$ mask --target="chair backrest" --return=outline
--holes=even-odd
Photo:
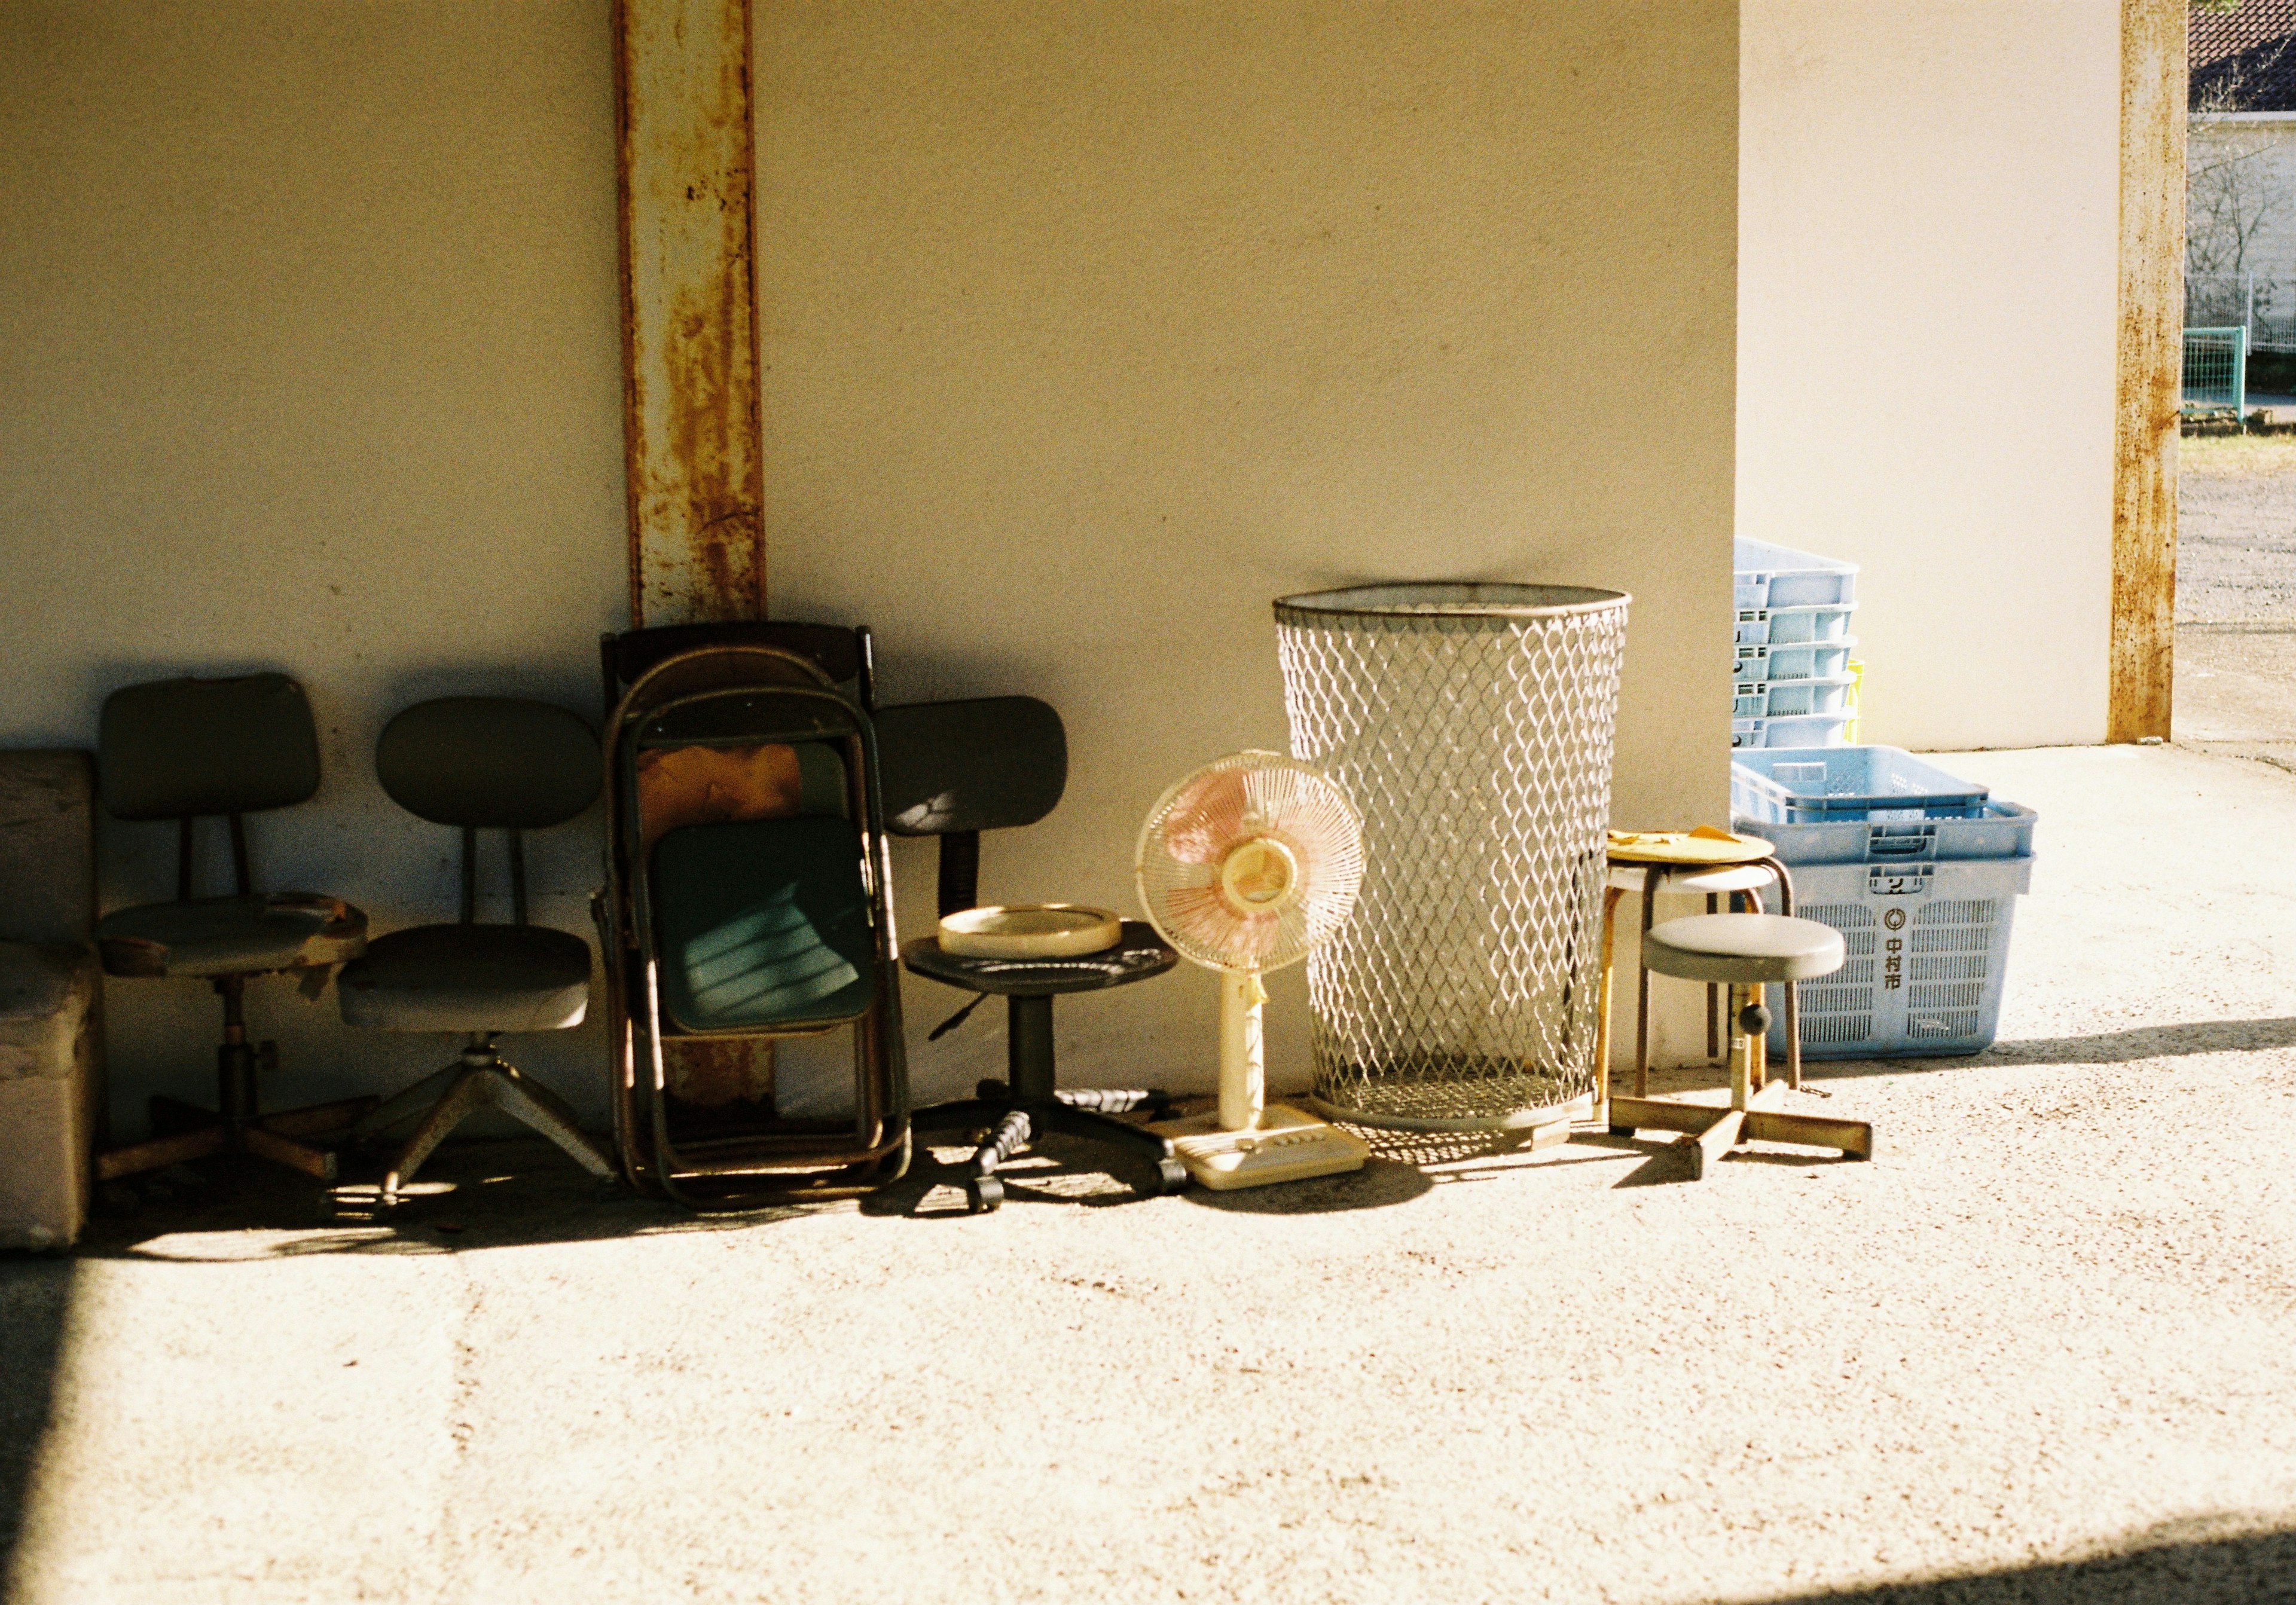
[[[101,714],[98,749],[102,798],[107,811],[121,820],[143,821],[250,813],[291,806],[311,798],[320,784],[319,749],[309,707],[300,684],[283,674],[270,673],[228,679],[177,678],[124,687],[107,698]]]
[[[249,894],[252,881],[242,815],[302,803],[316,793],[320,782],[319,749],[314,721],[301,685],[284,674],[268,673],[226,679],[178,678],[124,687],[107,697],[100,717],[97,766],[105,809],[119,820],[179,820],[177,897],[187,900],[193,894],[193,820],[219,814],[228,820],[237,892]]]
[[[476,837],[481,828],[507,831],[515,922],[528,923],[522,831],[561,824],[582,814],[600,794],[603,776],[598,739],[583,719],[556,705],[528,699],[465,696],[431,700],[404,709],[387,725],[376,746],[377,777],[394,801],[425,821],[460,828],[463,834],[461,916],[465,923],[475,920],[477,888]]]
[[[758,620],[660,626],[601,636],[601,656],[606,710],[610,717],[626,686],[669,657],[701,647],[755,645],[791,652],[818,666],[832,684],[853,685],[857,700],[865,712],[873,708],[873,667],[871,635],[866,626],[832,626],[796,621]]]
[[[940,837],[939,902],[943,915],[977,905],[980,831],[1032,824],[1050,814],[1064,792],[1068,763],[1064,728],[1056,710],[1036,698],[1012,696],[905,705],[881,709],[875,718],[887,829],[897,835]]]

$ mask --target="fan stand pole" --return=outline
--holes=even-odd
[[[1262,1021],[1267,995],[1258,970],[1220,970],[1221,1017],[1219,1100],[1217,1111],[1152,1127],[1169,1138],[1181,1162],[1198,1181],[1215,1191],[1246,1188],[1358,1169],[1369,1157],[1368,1146],[1351,1133],[1286,1105],[1266,1103]]]
[[[1258,1130],[1266,1105],[1263,1022],[1263,1007],[1267,996],[1257,970],[1221,971],[1219,1118],[1222,1129],[1232,1132]]]

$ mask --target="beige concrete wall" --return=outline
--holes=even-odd
[[[391,710],[431,693],[495,687],[554,698],[595,717],[594,636],[625,605],[611,93],[606,0],[375,0],[327,6],[291,0],[18,0],[0,9],[0,547],[12,673],[0,677],[0,744],[92,743],[100,699],[114,685],[163,674],[283,667],[303,678],[317,708],[328,771],[317,801],[250,827],[266,881],[334,891],[367,907],[378,929],[454,914],[451,833],[398,813],[372,779],[372,741]],[[148,1091],[211,1099],[216,1002],[194,983],[111,982],[108,1012],[117,1115],[134,1135]],[[280,1101],[365,1090],[443,1060],[447,1041],[353,1034],[336,1022],[332,995],[312,1005],[270,981],[250,1002],[255,1028],[284,1043]],[[593,826],[538,836],[532,849],[541,916],[578,930],[597,868]],[[105,906],[170,894],[170,831],[111,824],[102,832]],[[595,1110],[603,1044],[592,1031],[516,1044],[521,1057]]]
[[[1637,823],[1719,817],[1725,808],[1726,696],[1714,659],[1726,639],[1732,469],[1736,6],[1702,0],[1618,5],[1539,0],[1473,5],[1054,3],[844,4],[760,4],[757,65],[768,536],[776,613],[869,621],[881,630],[889,697],[1034,692],[1062,708],[1074,748],[1070,797],[1046,823],[986,847],[984,894],[1132,904],[1128,862],[1137,823],[1167,781],[1225,749],[1285,743],[1269,598],[1372,577],[1466,577],[1613,585],[1636,593],[1620,744],[1619,816]],[[1210,1084],[1213,987],[1193,975],[1062,1005],[1063,1036],[1106,1073]],[[996,1064],[999,1032],[980,1022],[917,1060],[927,1095]],[[1298,1075],[1305,1037],[1297,974],[1282,977],[1270,1048],[1278,1081]],[[903,855],[902,908],[914,928],[931,913],[928,856]],[[955,1000],[914,983],[908,1007],[921,1028]]]
[[[2095,0],[1744,0],[1742,86],[1737,509],[1741,532],[1862,563],[1857,631],[1868,672],[1865,738],[1922,749],[2098,741],[2106,731],[2120,118],[2118,6]]]

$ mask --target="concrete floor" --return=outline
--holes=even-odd
[[[996,1216],[964,1218],[929,1173],[893,1199],[718,1223],[593,1195],[553,1153],[521,1143],[451,1151],[441,1182],[388,1225],[339,1221],[297,1183],[234,1169],[102,1226],[77,1260],[0,1259],[0,1550],[11,1601],[1060,1601],[2252,1600],[2296,1598],[2296,883],[2275,872],[2296,835],[2296,775],[2251,759],[2169,747],[1971,755],[1948,765],[2041,810],[2041,863],[2020,910],[2000,1044],[1975,1060],[1824,1068],[1803,1102],[1879,1123],[1881,1154],[1864,1166],[1758,1148],[1692,1186],[1676,1154],[1593,1134],[1538,1156],[1393,1142],[1365,1173],[1264,1193],[1154,1200],[1051,1164]]]

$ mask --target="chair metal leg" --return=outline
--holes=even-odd
[[[100,1181],[114,1180],[176,1164],[224,1153],[230,1145],[230,1127],[218,1121],[201,1128],[149,1140],[98,1154],[95,1162],[95,1176]]]
[[[1050,1129],[1065,1135],[1107,1144],[1154,1160],[1174,1157],[1172,1142],[1157,1133],[1108,1115],[1064,1104],[1047,1112]]]
[[[333,1152],[266,1129],[263,1126],[250,1124],[240,1129],[239,1141],[245,1152],[303,1173],[324,1183],[337,1179],[337,1157]]]
[[[425,1077],[388,1098],[360,1118],[350,1133],[353,1140],[364,1140],[417,1116],[433,1106],[465,1068],[459,1060]]]
[[[993,1174],[999,1166],[1026,1147],[1032,1134],[1033,1123],[1028,1110],[1016,1109],[1005,1112],[975,1152],[974,1160],[976,1174],[985,1176]]]
[[[492,1105],[550,1140],[592,1175],[605,1180],[618,1174],[612,1158],[580,1127],[573,1109],[549,1089],[527,1077],[507,1063],[498,1063],[480,1073]]]
[[[384,1204],[395,1204],[399,1189],[410,1180],[428,1157],[461,1121],[488,1103],[482,1069],[472,1068],[461,1071],[445,1096],[439,1101],[395,1161],[382,1185],[381,1195]]]
[[[955,1101],[913,1112],[911,1118],[912,1129],[921,1131],[986,1130],[998,1123],[1010,1106],[1002,1099],[994,1100],[985,1097]]]
[[[605,1180],[618,1174],[612,1157],[581,1128],[571,1107],[549,1089],[531,1080],[496,1055],[490,1048],[475,1047],[466,1052],[445,1095],[440,1097],[398,1157],[382,1184],[382,1202],[390,1205],[433,1151],[457,1126],[481,1109],[492,1108],[510,1116],[552,1142],[591,1174]]]

